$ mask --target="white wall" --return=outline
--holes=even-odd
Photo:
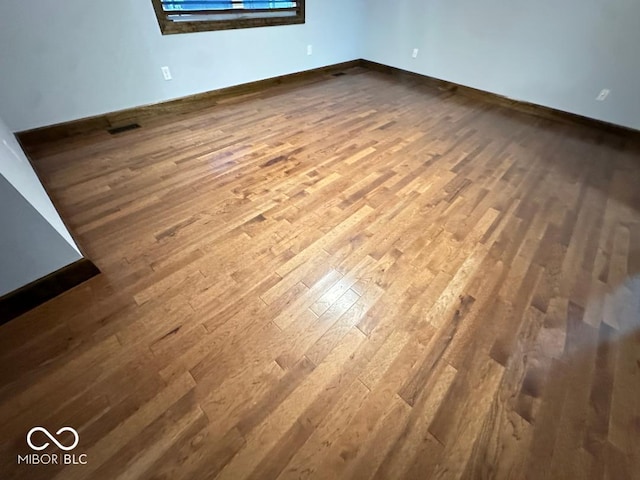
[[[522,0],[404,0],[369,0],[367,4],[366,31],[362,55],[366,59],[526,101],[634,128],[640,130],[640,0],[541,0],[533,2]],[[606,102],[596,102],[595,98],[602,88],[609,88],[612,93]],[[418,59],[411,59],[412,48],[420,48]]]
[[[81,259],[80,255],[6,179],[3,175],[0,175],[0,250],[0,296],[4,295],[52,273]],[[0,313],[0,318],[4,316]]]
[[[0,6],[12,13],[0,15],[0,45],[6,46],[0,54],[0,114],[14,132],[151,103],[363,57],[372,60],[511,97],[635,128],[640,130],[640,53],[640,2],[636,0],[542,0],[535,2],[513,0],[307,0],[307,24],[301,25],[161,36],[150,0],[111,0],[107,2],[80,0],[43,1],[39,0],[0,0]],[[165,83],[159,70],[162,65],[170,66],[175,80]],[[606,102],[595,102],[596,95],[605,87],[613,91]],[[306,56],[306,44],[314,44],[314,56]],[[419,58],[411,59],[411,49],[420,48]]]
[[[14,132],[157,102],[215,89],[360,58],[359,40],[363,35],[362,15],[364,0],[307,0],[307,24],[287,26],[161,36],[150,0],[116,0],[102,1],[80,0],[0,0],[3,13],[0,17],[0,45],[4,46],[0,56],[0,113]],[[167,82],[163,80],[160,69],[164,64],[171,68],[174,80]],[[307,43],[314,46],[312,57],[306,54]]]
[[[76,245],[31,166],[17,141],[0,117],[0,175],[4,176],[7,180],[39,213],[64,239],[76,252],[80,253]]]

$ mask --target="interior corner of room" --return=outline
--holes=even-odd
[[[639,58],[634,49],[638,42],[638,4],[631,0],[592,3],[588,7],[578,1],[524,5],[504,1],[455,3],[409,0],[395,7],[381,0],[311,1],[307,6],[306,24],[165,36],[161,35],[150,1],[115,0],[103,5],[67,0],[60,4],[47,3],[34,11],[35,0],[28,0],[12,6],[12,14],[1,19],[1,39],[9,46],[0,58],[1,78],[0,113],[11,130],[19,132],[155,103],[361,58],[511,98],[635,129],[640,129],[638,85]],[[168,67],[172,80],[164,80],[163,67]],[[595,100],[606,89],[608,98],[604,101]]]
[[[601,2],[586,6],[578,1],[524,5],[507,2],[428,2],[410,0],[394,7],[381,0],[309,1],[305,24],[163,36],[154,17],[152,1],[95,3],[72,0],[41,4],[28,0],[11,5],[11,14],[0,18],[0,38],[6,47],[0,59],[0,109],[2,141],[0,156],[4,192],[25,208],[39,213],[31,219],[54,235],[60,247],[45,251],[20,239],[26,238],[33,243],[45,237],[29,235],[3,240],[26,250],[21,255],[5,255],[0,296],[83,257],[11,132],[27,140],[30,134],[79,123],[127,129],[130,125],[119,116],[113,125],[109,115],[187,98],[198,103],[207,92],[231,91],[238,86],[356,61],[412,73],[528,105],[540,106],[636,131],[640,128],[640,58],[635,50],[640,38],[640,6],[632,0]],[[154,117],[158,111],[149,108],[147,116]]]
[[[66,253],[57,260],[50,258],[40,267],[27,274],[28,268],[4,281],[0,294],[62,266],[81,254],[9,131],[26,133],[148,105],[152,105],[248,83],[360,59],[533,104],[636,130],[640,129],[640,95],[636,95],[640,79],[640,58],[635,50],[640,38],[637,26],[640,7],[630,0],[597,3],[587,7],[578,2],[522,5],[504,1],[451,3],[411,0],[394,7],[381,0],[309,1],[306,24],[164,36],[160,33],[150,1],[95,3],[72,0],[41,4],[28,0],[11,5],[11,14],[0,18],[0,38],[7,47],[0,59],[0,110],[3,144],[0,148],[2,174],[64,241]]]

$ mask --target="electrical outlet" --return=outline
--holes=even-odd
[[[415,58],[419,57],[418,56],[419,50],[418,48],[414,48],[412,53],[412,57]]]
[[[172,80],[172,76],[170,70],[168,66],[162,66],[161,69],[163,76],[166,81]]]
[[[307,55],[309,55],[309,56],[313,54],[313,47],[312,45],[308,45],[307,48]]]
[[[604,101],[609,96],[610,92],[610,90],[608,89],[602,89],[598,96],[596,98],[597,101]]]

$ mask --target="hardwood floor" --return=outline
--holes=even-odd
[[[0,328],[1,469],[6,479],[304,479],[308,478],[399,479],[638,479],[640,465],[640,145],[596,130],[556,123],[356,68],[343,76],[272,89],[115,136],[97,134],[42,147],[35,163],[66,219],[102,275]],[[17,465],[16,456],[31,453],[24,436],[36,424],[54,432],[65,425],[77,429],[81,440],[73,453],[87,455],[87,465]]]

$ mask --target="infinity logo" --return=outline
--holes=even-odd
[[[79,441],[79,436],[76,430],[70,427],[63,427],[59,429],[56,433],[57,436],[64,432],[71,432],[74,437],[74,441],[71,446],[66,446],[57,441],[51,434],[51,433],[44,428],[39,426],[36,426],[29,431],[26,438],[27,443],[32,450],[40,451],[46,449],[50,444],[47,442],[40,446],[37,446],[32,443],[31,438],[34,433],[38,431],[41,432],[49,438],[56,446],[62,450],[67,451],[73,450],[77,445]]]

